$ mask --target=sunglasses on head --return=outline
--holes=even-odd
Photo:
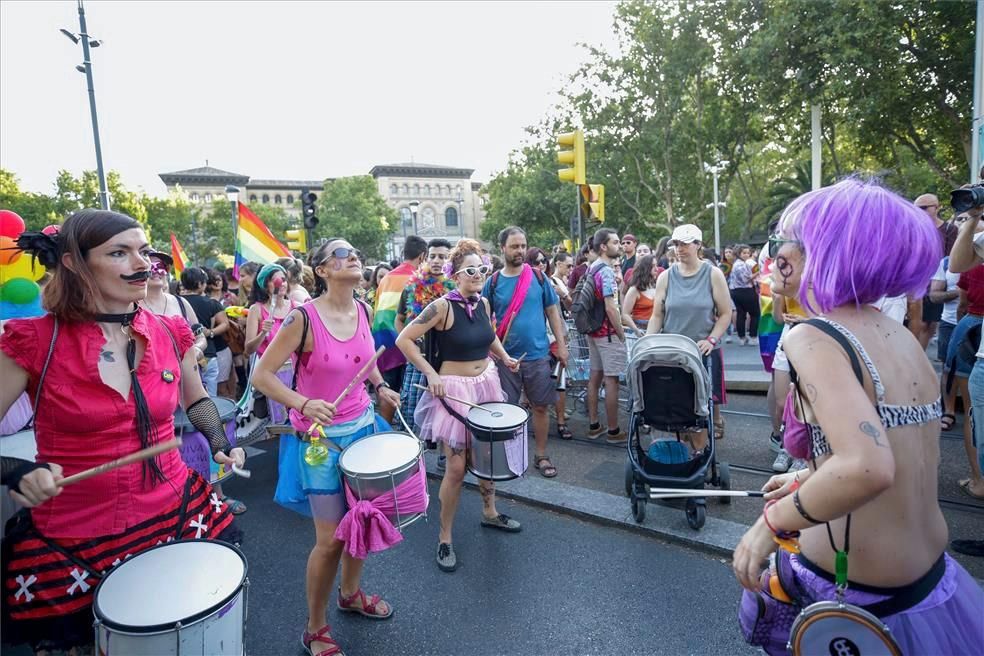
[[[354,248],[342,247],[338,247],[330,251],[329,251],[321,262],[323,264],[332,258],[341,259],[347,259],[353,255],[356,259],[361,260],[362,256],[361,252]]]
[[[782,246],[788,243],[800,244],[799,240],[788,239],[784,239],[777,235],[773,235],[769,237],[768,244],[768,256],[771,258],[775,258]]]
[[[485,276],[491,271],[491,266],[483,264],[478,266],[470,266],[460,269],[451,275],[456,275],[460,273],[465,273],[468,277]]]
[[[934,204],[930,204],[928,205],[917,205],[918,209],[926,210],[930,208],[934,208],[939,207],[938,205]]]

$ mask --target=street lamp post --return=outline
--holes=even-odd
[[[714,212],[714,229],[715,249],[718,254],[721,254],[720,233],[720,215],[719,208],[725,205],[719,201],[719,183],[718,185],[719,174],[729,166],[730,162],[722,160],[712,166],[704,162],[704,168],[706,172],[712,173],[713,178]]]
[[[231,214],[234,243],[238,237],[237,233],[238,229],[238,199],[239,189],[236,187],[228,184],[225,189],[226,194],[231,206]]]
[[[414,200],[409,202],[409,206],[412,216],[413,225],[413,229],[414,235],[418,235],[417,218],[420,203],[416,200]]]
[[[80,33],[77,35],[65,29],[59,30],[75,44],[81,43],[83,51],[83,63],[75,67],[86,75],[88,95],[96,156],[97,174],[100,189],[100,207],[105,210],[110,210],[109,195],[103,166],[96,108],[90,51],[90,47],[99,47],[102,42],[94,39],[90,40],[87,30],[83,4],[82,0],[78,0],[78,9],[80,29]]]

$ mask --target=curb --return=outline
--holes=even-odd
[[[702,530],[691,529],[687,523],[683,509],[652,502],[646,505],[646,520],[640,525],[633,520],[628,497],[614,495],[527,474],[517,479],[496,484],[496,496],[521,502],[570,516],[656,538],[690,548],[697,549],[719,557],[730,557],[748,526],[708,516]],[[426,451],[425,456],[428,477],[439,481],[444,475],[436,469],[436,451]],[[467,472],[463,484],[476,489],[479,479]],[[708,500],[709,515],[716,502]]]

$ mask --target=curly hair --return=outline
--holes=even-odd
[[[449,260],[452,273],[458,271],[464,258],[470,255],[477,255],[481,258],[483,254],[481,245],[477,241],[470,239],[461,239],[451,251],[449,255]]]

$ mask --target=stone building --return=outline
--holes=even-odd
[[[320,196],[324,180],[289,180],[253,179],[246,175],[226,171],[208,166],[198,168],[158,174],[170,193],[179,189],[190,203],[209,204],[215,199],[226,198],[226,186],[233,186],[239,189],[239,200],[250,206],[259,204],[279,206],[294,216],[300,217],[300,196],[302,189],[307,189]]]

